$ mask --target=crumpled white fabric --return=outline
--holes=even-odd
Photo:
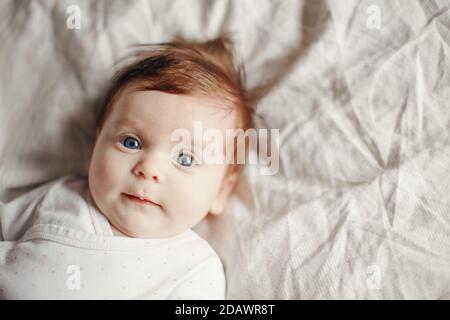
[[[226,214],[202,222],[197,228],[212,244],[223,260],[227,277],[227,297],[233,299],[339,299],[450,298],[450,150],[449,139],[450,115],[450,2],[446,0],[421,1],[417,0],[337,1],[206,1],[72,1],[1,1],[0,6],[0,121],[0,187],[4,201],[52,178],[73,173],[84,173],[94,139],[94,123],[99,97],[114,69],[113,64],[134,43],[167,41],[177,34],[202,39],[215,36],[222,30],[235,32],[237,59],[245,64],[249,89],[264,84],[269,90],[258,106],[256,120],[258,127],[280,129],[280,171],[274,176],[261,176],[258,166],[249,166],[235,196],[230,201]],[[70,31],[66,26],[67,6],[77,4],[82,12],[82,29]],[[380,18],[379,28],[371,29],[374,14]]]

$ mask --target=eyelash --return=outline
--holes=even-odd
[[[190,152],[186,150],[180,150],[180,152],[178,152],[178,157],[183,156],[190,156],[192,165],[190,166],[185,166],[179,163],[175,160],[178,166],[179,165],[183,167],[187,167],[188,168],[199,165],[199,161],[198,161],[196,156]],[[139,146],[139,149],[130,149],[131,150],[142,150],[142,145],[139,139],[138,139],[133,136],[129,135],[125,135],[120,137],[119,139],[119,143],[124,147],[128,149],[129,149],[129,148],[124,145],[124,141],[129,138],[131,138],[138,142]]]

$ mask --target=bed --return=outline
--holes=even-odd
[[[45,182],[67,174],[85,174],[95,135],[95,115],[108,79],[115,70],[114,62],[126,54],[131,44],[167,41],[178,35],[199,39],[211,38],[223,31],[234,33],[238,63],[245,63],[248,89],[263,86],[267,89],[256,110],[255,120],[258,128],[280,129],[280,167],[275,175],[261,175],[258,165],[248,166],[234,196],[230,200],[224,214],[206,219],[194,229],[208,240],[221,257],[227,276],[227,299],[450,299],[450,1],[444,0],[299,1],[295,0],[135,1],[19,1],[0,1],[0,197],[5,202]],[[79,21],[72,20],[77,11]]]

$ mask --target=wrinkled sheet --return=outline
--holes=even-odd
[[[298,1],[223,1],[73,1],[5,1],[0,1],[0,189],[3,202],[49,180],[66,174],[85,173],[95,134],[94,126],[98,103],[108,79],[115,70],[114,61],[125,55],[130,44],[168,41],[176,34],[201,39],[213,37],[223,30],[235,32],[237,59],[246,65],[248,89],[263,85],[269,90],[258,105],[255,118],[258,128],[280,129],[280,169],[276,175],[262,176],[257,165],[248,166],[236,194],[230,201],[225,214],[203,221],[195,229],[209,240],[223,260],[227,278],[227,299],[358,299],[433,298],[450,299],[450,30],[450,2],[446,0]],[[81,30],[66,28],[67,7],[74,4],[81,8]]]

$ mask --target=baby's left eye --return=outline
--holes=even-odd
[[[188,153],[180,152],[177,158],[177,163],[183,166],[187,167],[191,167],[197,164],[197,162],[194,157],[194,156]]]

